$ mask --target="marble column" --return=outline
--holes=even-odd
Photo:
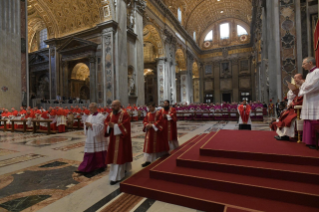
[[[303,54],[302,47],[302,33],[301,16],[301,5],[300,0],[295,0],[295,20],[296,28],[295,26],[296,32],[296,38],[297,50],[295,54],[296,54],[297,60],[297,72],[302,74],[303,70],[302,65],[302,52]],[[305,25],[304,27],[306,27]]]
[[[194,103],[192,102],[194,101],[193,94],[193,83],[192,79],[193,73],[193,69],[192,71],[194,60],[194,56],[188,51],[186,52],[187,58],[187,76],[186,74],[187,80],[187,96],[187,100],[188,104]]]
[[[22,98],[21,94],[22,86],[21,75],[22,77],[21,68],[21,21],[20,0],[1,0],[0,3],[0,68],[0,98],[1,106],[7,108],[13,107],[17,108],[21,106]]]
[[[119,87],[120,76],[123,72],[124,76],[120,79],[127,79],[127,66],[124,72],[120,67],[116,66],[114,60],[118,63],[122,61],[120,56],[114,57],[114,46],[115,48],[116,56],[125,51],[119,51],[119,49],[114,42],[114,28],[109,28],[102,31],[102,66],[102,79],[101,86],[97,88],[100,95],[101,93],[103,105],[111,105],[113,100],[118,99],[122,102],[123,105],[127,104],[127,98],[119,98],[120,87],[126,87],[126,91],[127,91],[127,87],[127,83],[123,83]],[[124,96],[127,97],[127,93],[125,92]],[[113,70],[117,67],[115,71]],[[120,91],[123,92],[123,90]]]
[[[62,68],[61,72],[63,72],[63,95],[65,98],[69,98],[70,97],[69,88],[69,76],[68,63],[67,61],[63,61],[62,64]]]
[[[180,82],[181,88],[180,93],[181,91],[180,97],[181,95],[181,101],[184,105],[184,103],[189,103],[189,88],[188,90],[189,84],[187,78],[188,78],[188,74],[186,70],[184,71],[180,71]]]
[[[199,93],[200,98],[200,102],[203,103],[204,103],[204,65],[203,63],[199,63],[199,83],[200,87],[199,89],[200,95]]]
[[[137,104],[140,105],[144,105],[145,103],[145,98],[144,77],[144,62],[143,31],[143,16],[145,12],[145,10],[146,2],[142,0],[137,0],[139,1],[135,1],[134,10],[135,15],[134,13],[135,20],[134,31],[137,36],[135,43],[135,51],[136,69],[136,86]]]
[[[95,63],[96,63],[95,57],[90,57],[89,60],[90,77],[90,101],[92,102],[96,102],[97,98],[96,100],[96,67]]]
[[[106,96],[108,92],[104,93],[105,99],[105,104],[110,104],[115,99],[119,99],[124,106],[128,105],[129,100],[128,97],[128,58],[127,51],[123,51],[128,48],[127,47],[127,4],[125,0],[118,0],[117,3],[116,10],[118,27],[115,33],[115,58],[114,56],[115,62],[115,73],[113,74],[115,78],[115,86],[113,82],[111,86],[114,86],[114,94]]]
[[[220,83],[220,66],[219,62],[214,62],[213,67],[214,83],[213,82],[214,90],[214,99],[215,103],[223,101],[221,100]]]
[[[279,1],[266,1],[267,34],[268,56],[268,60],[269,68],[268,66],[269,74],[269,98],[270,98],[276,101],[278,97],[281,99],[282,88],[281,73],[280,48],[281,44],[280,40],[279,19]]]
[[[192,79],[193,83],[193,100],[194,98],[193,102],[196,103],[200,103],[200,78],[194,78]]]
[[[158,105],[163,105],[165,100],[165,98],[167,95],[165,92],[165,86],[164,82],[168,80],[165,80],[166,61],[165,63],[166,58],[158,58],[157,61],[157,81],[158,101]]]
[[[232,85],[233,91],[232,95],[233,97],[233,101],[238,102],[240,97],[239,96],[239,81],[238,83],[239,75],[239,60],[235,59],[237,60],[232,60],[231,63],[232,69],[231,67],[232,71]]]
[[[57,47],[53,45],[52,47],[50,44],[49,59],[49,71],[50,89],[50,99],[56,99],[56,96],[60,94],[59,79],[60,79],[59,72],[59,55],[57,52]]]

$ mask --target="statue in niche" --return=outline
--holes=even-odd
[[[129,75],[128,78],[128,86],[129,84],[128,95],[131,96],[135,96],[135,86],[134,75]]]
[[[135,24],[134,15],[132,9],[129,14],[127,16],[127,27],[131,29],[133,29]]]

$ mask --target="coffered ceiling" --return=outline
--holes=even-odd
[[[234,18],[239,19],[245,22],[250,25],[252,14],[252,0],[162,0],[175,15],[177,18],[177,9],[181,7],[182,13],[182,24],[187,31],[192,35],[195,30],[199,36],[205,29],[215,22],[223,19],[230,18]]]
[[[28,19],[30,23],[35,19],[39,20],[40,18],[44,22],[48,31],[48,37],[51,38],[58,37],[93,27],[93,26],[106,20],[111,19],[111,14],[108,0],[28,0]]]

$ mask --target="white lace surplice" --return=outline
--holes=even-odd
[[[301,113],[301,119],[306,120],[319,120],[319,67],[312,72],[307,75],[305,83],[301,86],[299,94],[299,96],[304,96],[303,101],[303,103]]]
[[[292,90],[289,90],[287,94],[288,103],[287,104],[288,106],[291,102],[292,104],[292,102],[294,99],[296,95],[294,94]]]
[[[84,128],[84,132],[87,137],[86,139],[84,152],[85,151],[87,153],[91,153],[105,151],[107,150],[107,139],[104,135],[104,117],[102,114],[98,114],[95,116],[89,115],[86,120],[86,122],[92,123],[93,127],[93,129],[89,128],[87,130],[85,125]]]

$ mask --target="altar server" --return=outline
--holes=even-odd
[[[312,57],[308,57],[303,60],[303,68],[309,71],[305,81],[302,85],[300,89],[299,96],[303,96],[303,102],[301,114],[301,119],[304,120],[303,135],[303,141],[306,145],[311,146],[316,146],[314,126],[319,124],[319,70],[316,66],[316,60]],[[302,81],[301,79],[297,81]]]
[[[106,167],[107,145],[107,139],[104,135],[104,121],[105,119],[103,115],[97,111],[97,107],[96,103],[91,103],[89,106],[90,115],[88,116],[84,125],[84,132],[87,137],[85,143],[85,147],[84,152],[85,152],[83,161],[76,172],[80,174],[86,174],[97,170],[100,171],[104,171]]]

